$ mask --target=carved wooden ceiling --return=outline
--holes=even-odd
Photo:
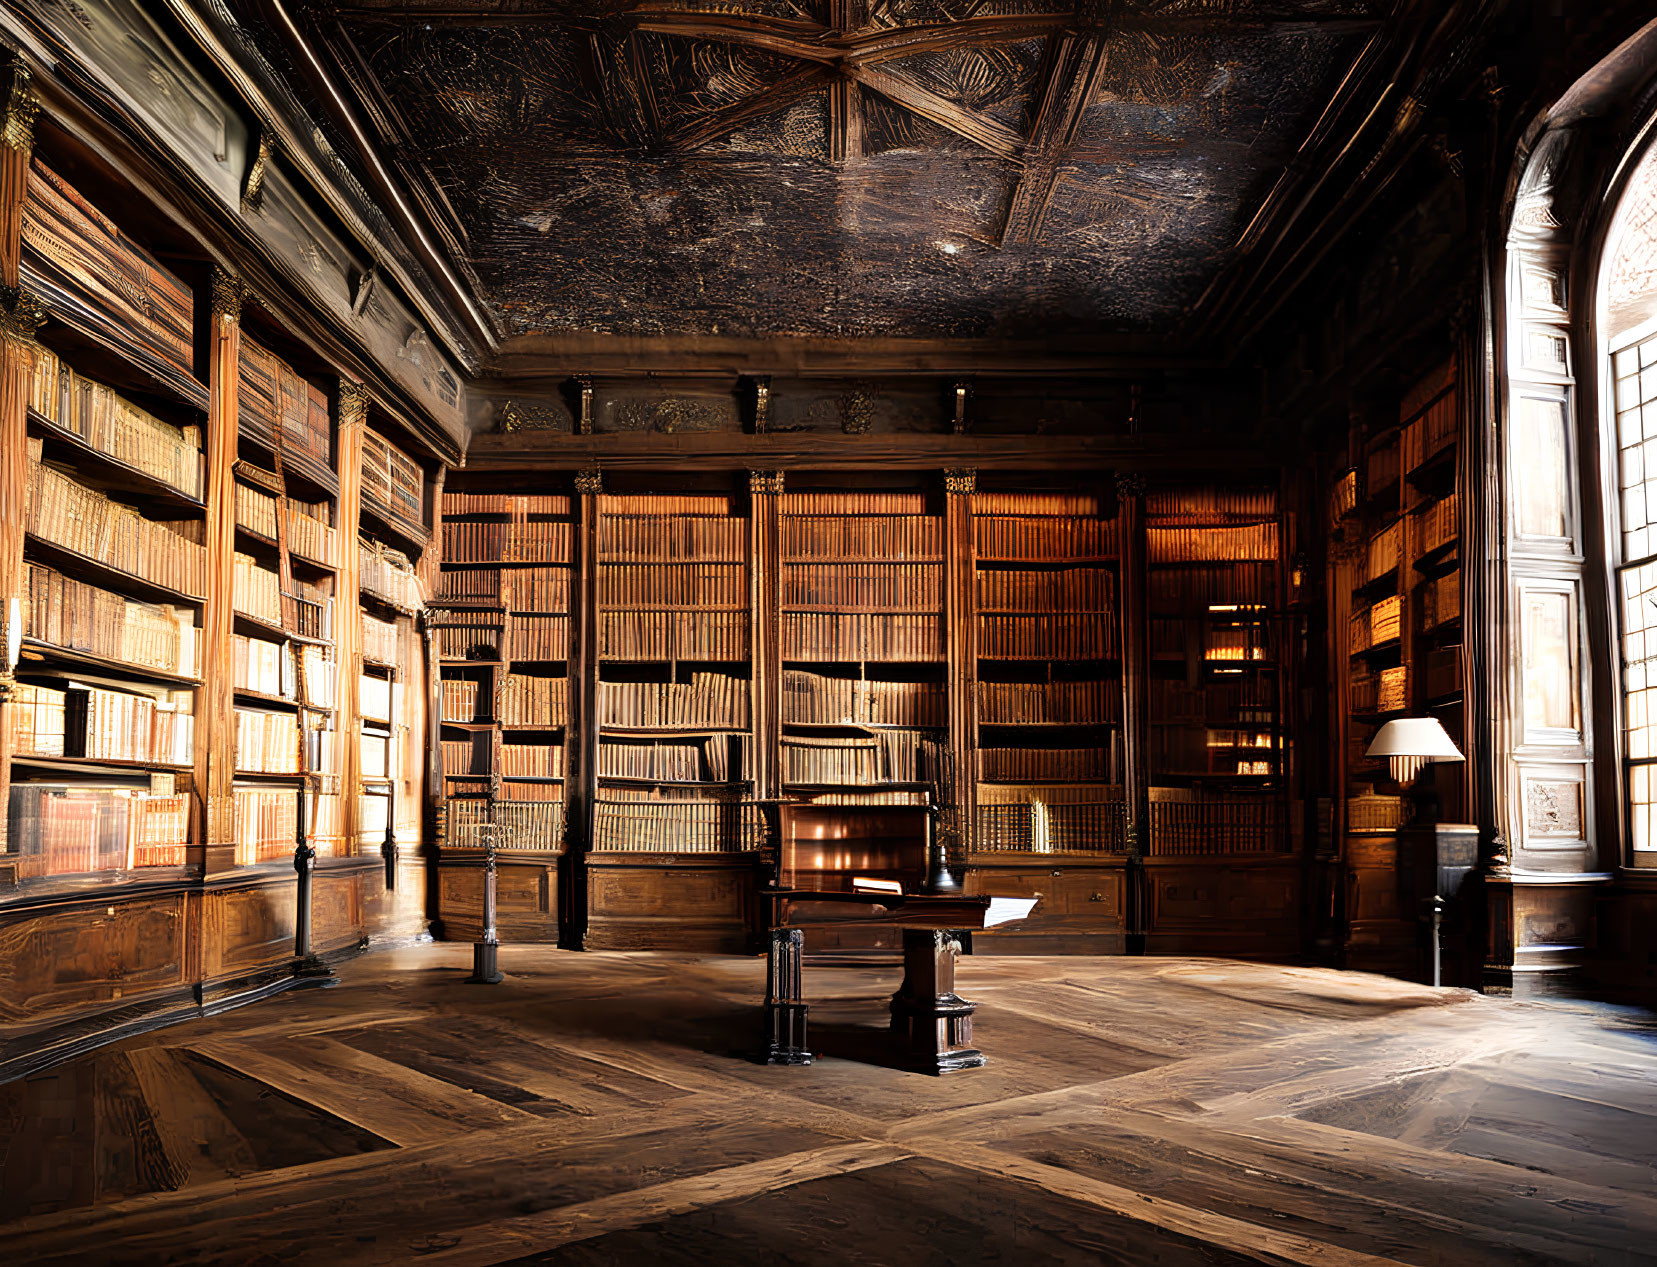
[[[501,337],[540,333],[1033,339],[1174,331],[1226,263],[1245,227],[1370,43],[1385,38],[1386,0],[1093,0],[1073,8],[1032,0],[747,0],[743,3],[567,4],[552,0],[286,0],[299,29],[427,223],[474,285]],[[252,26],[269,31],[270,0],[236,0]],[[339,110],[310,86],[319,118]]]

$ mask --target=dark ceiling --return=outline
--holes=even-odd
[[[1031,339],[1174,331],[1229,260],[1240,234],[1381,25],[1379,0],[1104,0],[1071,8],[1027,1],[831,0],[580,6],[524,0],[359,0],[301,8],[298,25],[481,301],[501,336],[579,331],[621,335],[868,336]]]

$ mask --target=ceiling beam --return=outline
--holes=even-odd
[[[659,107],[644,57],[644,51],[635,32],[590,31],[586,41],[587,63],[593,86],[603,105],[612,130],[624,147],[640,151],[656,149],[661,139],[661,120]]]
[[[846,68],[846,74],[867,88],[997,156],[1013,162],[1021,161],[1024,145],[1024,137],[999,122],[940,96],[894,71],[875,67],[852,65]]]
[[[1038,239],[1062,167],[1076,139],[1084,115],[1095,94],[1107,60],[1108,39],[1096,31],[1081,33],[1068,31],[1057,36],[1049,56],[1042,95],[1025,152],[1025,163],[1008,206],[999,239],[1001,245],[1031,243]]]
[[[800,60],[830,63],[841,60],[844,50],[834,41],[835,31],[818,23],[803,20],[683,10],[642,8],[629,15],[639,31],[741,45]]]
[[[828,151],[831,164],[839,166],[860,161],[864,155],[864,106],[861,87],[853,80],[843,75],[837,75],[830,84],[828,95]],[[829,0],[830,25],[840,34],[863,30],[868,24],[870,15],[867,0]]]
[[[964,46],[987,47],[1045,37],[1072,22],[1071,14],[1066,13],[976,17],[948,23],[934,23],[871,31],[848,37],[843,41],[847,59],[866,65]]]

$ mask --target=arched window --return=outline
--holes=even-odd
[[[1615,451],[1615,572],[1621,630],[1622,757],[1629,855],[1632,865],[1657,865],[1657,148],[1650,148],[1629,179],[1612,218],[1601,268],[1598,311],[1609,391],[1603,405]]]

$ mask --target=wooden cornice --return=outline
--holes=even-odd
[[[1130,435],[1082,436],[963,436],[957,435],[794,433],[751,435],[736,433],[631,433],[582,436],[531,431],[473,436],[464,463],[468,471],[521,473],[527,470],[779,470],[917,470],[968,467],[980,470],[1187,469],[1192,465],[1189,446],[1163,441],[1154,444]],[[1259,469],[1281,465],[1283,456],[1258,446],[1239,450],[1202,449],[1203,465],[1215,469]]]

